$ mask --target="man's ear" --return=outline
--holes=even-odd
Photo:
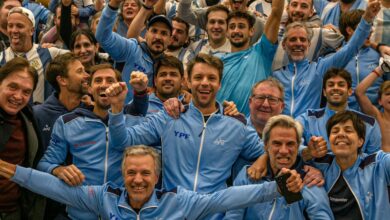
[[[56,80],[59,86],[65,86],[66,85],[66,81],[65,78],[59,75],[57,77],[56,75]]]

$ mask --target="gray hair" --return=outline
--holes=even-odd
[[[145,156],[149,155],[153,158],[155,166],[155,169],[156,175],[159,175],[161,170],[161,158],[159,153],[154,149],[145,145],[135,145],[126,148],[123,154],[122,165],[122,174],[124,174],[125,170],[124,171],[125,166],[125,162],[127,157],[132,156]]]
[[[300,146],[303,130],[303,129],[302,125],[291,117],[286,115],[278,115],[270,118],[267,122],[263,130],[263,138],[264,144],[267,144],[270,138],[270,134],[272,129],[276,127],[291,128],[295,129],[298,146],[299,144]]]
[[[312,30],[305,25],[305,23],[301,22],[293,22],[289,24],[288,24],[285,29],[282,42],[283,41],[284,43],[287,39],[287,34],[290,29],[301,28],[305,29],[305,30],[307,34],[308,41],[310,42],[312,38],[313,34]]]

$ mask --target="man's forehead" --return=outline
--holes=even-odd
[[[17,6],[21,6],[21,2],[16,0],[5,0],[4,3],[3,7],[9,5]]]
[[[92,80],[96,78],[116,78],[116,74],[115,73],[112,69],[106,68],[104,69],[100,69],[95,72],[92,77]]]
[[[288,5],[290,5],[294,3],[294,4],[299,3],[297,4],[301,3],[299,4],[306,3],[309,5],[312,5],[312,0],[290,0]]]

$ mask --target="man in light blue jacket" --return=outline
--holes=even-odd
[[[290,63],[282,68],[273,72],[273,76],[280,80],[284,86],[285,90],[285,107],[283,114],[289,115],[295,117],[305,112],[307,109],[320,107],[321,90],[323,76],[328,69],[332,67],[336,67],[340,68],[345,66],[349,62],[353,56],[357,54],[359,49],[367,38],[369,36],[373,20],[380,9],[380,3],[375,0],[368,4],[367,8],[361,20],[352,37],[346,45],[342,47],[339,51],[332,55],[322,59],[321,58],[316,62],[309,62],[306,57],[310,43],[310,31],[304,24],[297,22],[292,23],[287,26],[282,44],[288,55]]]
[[[122,170],[125,186],[120,188],[111,183],[107,183],[102,186],[87,186],[71,187],[51,175],[27,168],[8,163],[0,159],[0,175],[17,183],[23,187],[74,207],[100,215],[102,219],[109,220],[118,219],[204,219],[208,214],[247,206],[257,202],[269,201],[280,196],[275,181],[258,185],[249,186],[233,187],[210,194],[200,194],[185,189],[180,186],[170,191],[158,192],[154,188],[160,172],[161,160],[159,154],[151,148],[144,146],[133,146],[126,149],[123,155]],[[297,171],[285,169],[283,173],[291,172],[291,176],[287,181],[287,189],[293,192],[299,192],[302,188],[302,181]]]
[[[122,113],[123,103],[127,90],[124,84],[115,84],[106,91],[111,100],[111,108],[109,124],[109,135],[115,147],[122,149],[127,146],[137,144],[152,144],[161,139],[163,163],[163,188],[170,189],[180,185],[187,189],[203,193],[211,193],[226,188],[226,181],[229,177],[231,168],[239,155],[248,160],[254,160],[264,153],[260,144],[260,140],[255,130],[247,126],[244,116],[236,117],[224,116],[222,106],[216,102],[216,95],[221,85],[221,78],[223,65],[220,59],[206,54],[200,54],[188,65],[189,83],[193,97],[192,101],[186,108],[186,112],[181,114],[180,118],[176,120],[170,117],[163,111],[148,117],[148,121],[138,126],[131,127],[126,124]]]
[[[279,171],[284,168],[296,170],[303,178],[306,174],[303,168],[305,164],[302,159],[298,154],[298,151],[301,140],[302,132],[302,126],[296,121],[288,116],[282,115],[278,115],[270,118],[264,128],[263,133],[263,138],[265,145],[265,149],[269,156],[267,167],[267,175],[258,181],[251,180],[247,174],[247,166],[243,168],[234,181],[234,186],[241,185],[262,184],[272,182],[279,175]],[[244,219],[252,220],[265,219],[283,220],[286,219],[305,219],[305,217],[312,219],[332,220],[333,216],[329,204],[325,190],[321,187],[315,186],[310,187],[304,186],[302,193],[303,199],[288,205],[283,197],[276,198],[271,202],[267,201],[262,203],[258,203],[245,209],[232,210],[226,213],[225,219],[237,220]]]

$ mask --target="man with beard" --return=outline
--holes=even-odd
[[[0,51],[2,51],[11,45],[10,44],[8,37],[7,30],[7,19],[9,10],[13,8],[14,7],[19,7],[21,6],[21,2],[17,0],[0,0]]]
[[[313,0],[292,0],[288,2],[286,9],[288,16],[287,22],[281,25],[280,28],[279,36],[283,36],[285,29],[287,25],[293,22],[302,22],[311,30],[312,36],[310,39],[310,45],[309,50],[306,58],[310,61],[316,61],[320,57],[322,57],[332,52],[335,52],[338,47],[340,47],[344,39],[342,34],[330,27],[321,27],[322,25],[321,21],[314,11],[313,4]],[[272,69],[276,70],[288,64],[289,60],[287,54],[283,48],[282,41],[280,41],[273,63]]]
[[[94,106],[83,108],[77,108],[73,112],[60,116],[54,125],[50,143],[44,155],[38,165],[37,169],[53,174],[68,184],[73,186],[82,184],[85,185],[100,185],[110,181],[118,185],[122,185],[123,181],[120,170],[121,157],[122,151],[116,150],[108,136],[108,110],[110,103],[105,91],[109,86],[117,82],[121,81],[120,73],[108,64],[100,64],[91,68],[91,73],[90,86],[88,90],[95,102]],[[131,83],[136,92],[145,93],[147,82],[147,77],[143,74],[133,74]],[[70,218],[75,219],[96,219],[99,218],[90,212],[82,211],[73,207],[68,207],[67,211]],[[128,114],[125,115],[126,124],[133,125],[137,124],[142,118]],[[68,154],[72,157],[71,165],[62,165],[66,162]],[[65,79],[57,76],[59,83],[64,83]],[[83,69],[78,70],[83,74]]]
[[[331,24],[335,26],[335,27],[339,27],[339,24],[340,18],[342,14],[355,9],[365,9],[367,6],[367,0],[343,0],[337,1],[317,0],[313,0],[315,10],[319,15],[324,25],[329,24]]]
[[[360,112],[349,109],[347,100],[352,93],[352,81],[351,74],[343,69],[329,69],[325,75],[323,81],[323,93],[327,101],[326,107],[321,109],[310,109],[296,119],[304,126],[303,138],[307,144],[313,136],[325,138],[328,144],[328,151],[331,151],[330,145],[326,129],[326,124],[329,118],[338,112],[349,110],[355,112],[358,116],[364,122],[366,129],[365,135],[366,139],[361,149],[362,152],[369,154],[375,153],[376,151],[380,150],[381,142],[381,135],[380,128],[375,118],[364,114]]]
[[[317,82],[322,82],[324,74],[332,67],[336,67],[340,68],[345,66],[357,52],[369,35],[371,28],[371,24],[380,9],[380,3],[376,0],[370,0],[366,10],[355,32],[347,44],[335,53],[322,59],[320,59],[316,62],[309,62],[306,57],[310,46],[310,30],[302,22],[293,22],[286,27],[285,36],[283,39],[282,45],[286,52],[289,58],[289,64],[278,70],[273,72],[273,76],[279,80],[284,85],[285,91],[285,106],[283,114],[289,115],[296,117],[303,113],[308,109],[316,108],[320,107],[321,88],[322,84]]]
[[[177,11],[177,15],[184,20],[190,24],[197,26],[195,27],[200,27],[205,30],[207,30],[206,26],[208,18],[207,17],[207,8],[202,8],[193,10],[191,5],[193,0],[181,0]],[[261,37],[264,31],[264,23],[265,23],[264,19],[252,13],[253,12],[248,12],[248,6],[247,8],[248,0],[229,0],[228,5],[231,12],[237,11],[250,13],[254,20],[254,25],[253,36],[250,40],[250,45],[255,44]]]
[[[257,44],[250,46],[250,40],[254,33],[254,19],[250,14],[237,11],[229,14],[228,21],[228,37],[232,47],[232,53],[225,54],[221,58],[224,63],[224,71],[222,79],[222,86],[217,96],[218,101],[229,100],[235,102],[238,110],[246,115],[249,115],[249,98],[251,91],[252,85],[259,81],[264,79],[271,75],[271,67],[274,55],[276,50],[278,37],[278,28],[274,27],[279,27],[284,6],[284,0],[274,0],[272,6],[272,12],[266,23],[263,34],[260,40]]]
[[[129,126],[125,121],[122,112],[124,96],[127,92],[125,84],[115,84],[108,89],[107,93],[111,101],[111,107],[109,125],[109,136],[115,146],[121,149],[137,143],[152,144],[161,140],[163,157],[163,188],[168,190],[180,185],[187,189],[202,193],[211,193],[226,188],[226,181],[229,177],[232,166],[239,155],[248,160],[256,160],[262,153],[259,136],[254,130],[247,127],[244,118],[240,117],[223,116],[223,107],[216,100],[216,95],[220,87],[223,65],[220,59],[206,54],[199,54],[188,64],[189,84],[193,97],[191,103],[186,107],[186,111],[177,119],[173,119],[164,111],[150,116],[147,121],[137,126]]]
[[[0,53],[0,65],[3,65],[14,57],[23,57],[27,59],[32,67],[34,67],[38,72],[39,80],[32,97],[33,102],[43,103],[44,99],[50,95],[52,91],[50,85],[45,83],[44,76],[44,68],[53,58],[60,54],[65,53],[69,51],[59,49],[54,47],[48,48],[42,48],[37,44],[33,44],[32,39],[34,33],[35,21],[33,13],[28,9],[21,7],[14,7],[9,12],[7,19],[7,31],[10,42],[10,47]]]
[[[127,83],[129,88],[126,100],[126,104],[133,99],[133,95],[131,85],[128,84],[130,77],[130,73],[133,71],[139,71],[143,72],[148,76],[149,82],[149,86],[152,86],[153,80],[155,61],[159,59],[163,54],[169,43],[172,30],[171,22],[164,15],[156,15],[149,18],[147,25],[147,31],[145,37],[145,42],[138,43],[137,39],[132,38],[128,39],[122,37],[116,33],[113,33],[112,29],[117,15],[117,11],[122,0],[111,0],[104,9],[96,32],[96,38],[102,47],[111,57],[115,62],[126,62],[122,72],[123,80]],[[152,14],[154,5],[156,4],[156,0],[146,0],[142,5],[142,7],[139,12],[140,16],[139,19],[146,20],[146,17]],[[132,25],[143,25],[133,20]]]
[[[189,34],[189,29],[190,27],[188,23],[176,16],[172,20],[172,31],[171,40],[169,44],[165,53],[173,56],[179,59],[181,62],[188,61],[188,57],[193,57],[193,55],[192,51],[188,49],[190,47],[188,47],[190,43]]]

